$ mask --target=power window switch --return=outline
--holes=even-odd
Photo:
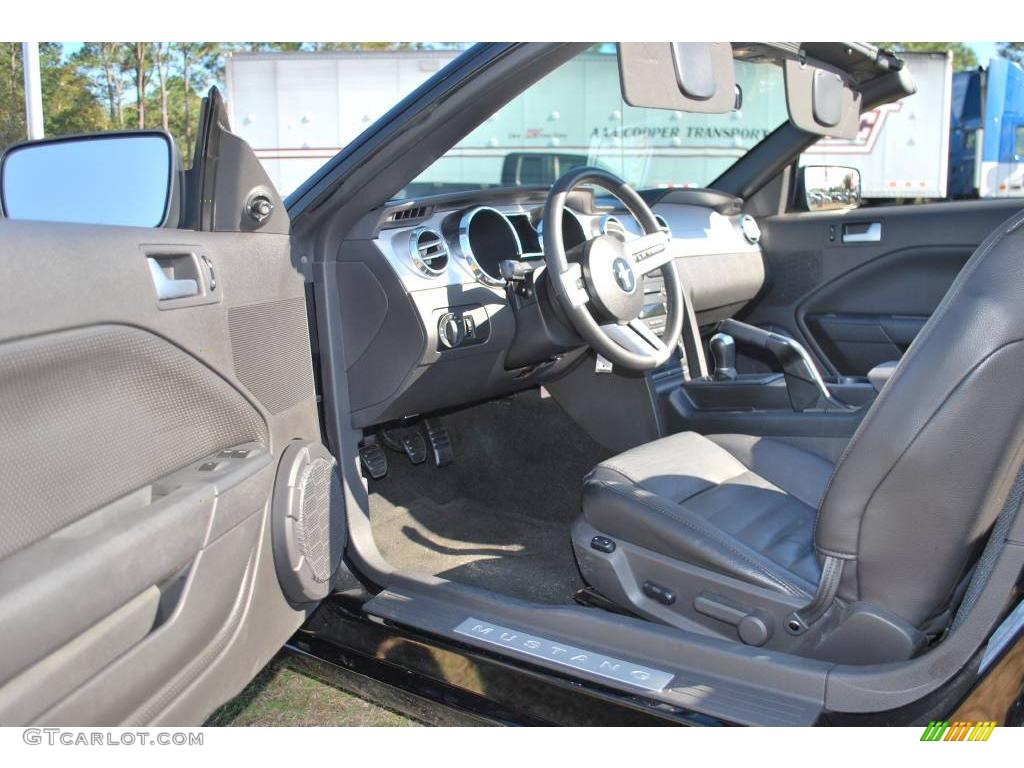
[[[252,449],[227,449],[222,451],[218,455],[219,458],[239,459],[245,459],[252,453]]]

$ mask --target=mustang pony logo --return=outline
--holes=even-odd
[[[951,724],[947,721],[931,721],[925,729],[920,739],[922,741],[987,741],[997,724],[993,721],[974,722],[968,721],[956,721]]]
[[[616,281],[621,289],[627,293],[632,293],[636,286],[636,282],[634,273],[628,262],[623,258],[618,258],[612,263]]]

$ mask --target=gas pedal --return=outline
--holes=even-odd
[[[454,452],[447,429],[434,419],[425,419],[423,423],[433,451],[436,466],[443,467],[454,462]]]
[[[388,460],[384,451],[373,436],[366,438],[359,448],[359,454],[362,466],[371,479],[379,480],[388,474]]]

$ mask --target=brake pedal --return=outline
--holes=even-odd
[[[454,452],[447,429],[438,422],[432,419],[425,419],[423,423],[433,451],[435,462],[438,467],[446,466],[454,462]]]
[[[412,464],[416,465],[425,462],[427,455],[426,443],[420,429],[406,427],[394,429],[381,429],[381,437],[386,447],[399,452],[404,452]]]
[[[388,474],[388,460],[384,451],[373,436],[366,438],[359,448],[359,454],[362,466],[371,479],[379,480]]]

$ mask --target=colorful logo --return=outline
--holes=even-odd
[[[964,721],[958,721],[951,723],[947,721],[931,721],[925,729],[920,739],[922,741],[987,741],[997,724],[993,721],[978,722]]]

